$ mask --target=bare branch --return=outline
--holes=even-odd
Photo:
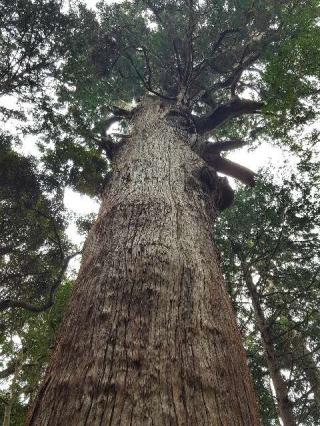
[[[227,29],[221,32],[219,35],[217,40],[214,44],[212,48],[212,53],[213,53],[220,47],[226,36],[227,36],[231,34],[239,33],[240,32],[240,28],[230,28],[232,29]]]
[[[188,0],[188,10],[189,14],[188,23],[186,46],[185,52],[186,62],[184,72],[183,84],[187,86],[189,84],[193,69],[193,38],[195,27],[195,22],[194,7],[193,0]]]
[[[151,88],[152,86],[152,71],[150,62],[147,49],[143,46],[141,48],[143,52],[145,62],[147,70],[148,79],[147,80],[147,86]]]
[[[218,37],[217,41],[213,44],[211,54],[215,53],[221,45],[227,35],[236,33],[240,32],[240,28],[235,28],[233,29],[227,29],[221,32]],[[213,54],[210,58],[204,58],[199,64],[194,67],[194,71],[196,71],[195,78],[199,77],[199,76],[203,70],[209,63],[209,61],[213,58]]]
[[[121,108],[120,108],[116,106],[112,106],[110,109],[112,113],[116,116],[117,116],[121,118],[131,118],[132,114],[132,110],[128,110]]]
[[[176,41],[174,38],[172,42],[175,55],[179,77],[179,80],[182,81],[182,67],[181,60],[178,48],[177,47]]]
[[[245,58],[246,50],[245,48],[242,56],[238,64],[230,76],[222,82],[218,83],[214,89],[219,88],[225,88],[230,87],[232,96],[235,96],[236,87],[239,82],[244,71],[260,57],[260,52],[256,52],[247,56],[246,60]]]
[[[219,106],[210,114],[200,118],[194,117],[195,125],[198,133],[202,134],[214,129],[226,121],[232,118],[238,117],[242,115],[247,114],[260,113],[262,108],[265,105],[261,102],[254,101],[236,98],[225,104]]]

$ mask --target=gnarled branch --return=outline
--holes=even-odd
[[[248,100],[236,98],[225,104],[219,106],[210,114],[200,118],[194,117],[196,129],[199,134],[203,134],[209,131],[214,129],[220,125],[224,122],[232,118],[240,116],[246,114],[259,113],[264,105],[262,102]]]
[[[224,141],[216,143],[208,142],[208,141],[195,146],[192,148],[206,163],[217,171],[232,177],[238,180],[246,185],[251,187],[255,186],[255,173],[247,168],[231,161],[220,156],[221,151],[226,151],[242,147],[242,146],[246,145],[246,142],[241,140],[231,140],[229,141]]]
[[[215,168],[215,170],[222,173],[232,177],[238,180],[248,186],[253,187],[255,186],[255,178],[256,174],[254,172],[247,168],[232,161],[216,155],[212,157],[211,161],[207,161],[211,166]]]

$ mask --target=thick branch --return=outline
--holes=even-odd
[[[211,161],[207,161],[211,166],[215,168],[215,170],[222,173],[232,177],[238,180],[246,185],[251,187],[255,186],[255,173],[247,168],[217,155],[212,157]]]
[[[206,116],[198,118],[194,118],[196,128],[198,133],[202,134],[209,131],[214,129],[220,125],[224,122],[232,118],[240,116],[245,114],[249,114],[261,112],[261,110],[264,104],[262,102],[258,102],[249,100],[239,99],[237,98],[225,104],[219,106],[210,114]]]
[[[215,143],[209,142],[200,143],[199,145],[194,145],[192,148],[208,165],[212,167],[217,171],[232,177],[240,181],[246,185],[252,187],[255,185],[255,173],[245,167],[224,158],[220,156],[221,151],[226,151],[239,148],[244,146],[247,142],[240,140],[231,140],[227,141],[223,141]]]
[[[132,110],[128,110],[121,108],[120,108],[116,106],[112,106],[111,108],[111,112],[116,116],[120,117],[121,118],[131,118],[132,114]]]
[[[248,143],[246,141],[240,140],[228,140],[226,141],[222,141],[214,143],[210,142],[205,142],[201,147],[201,155],[203,156],[213,154],[218,154],[223,151],[229,151],[240,148],[244,147]]]
[[[237,84],[240,80],[243,72],[246,69],[260,57],[260,52],[255,52],[250,55],[246,58],[245,57],[246,52],[248,48],[245,48],[243,54],[240,59],[238,64],[230,75],[226,79],[215,84],[208,91],[213,91],[219,89],[227,88],[230,87],[232,93],[235,97],[235,89]]]

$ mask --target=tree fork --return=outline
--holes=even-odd
[[[213,244],[213,220],[216,215],[215,201],[218,184],[209,187],[194,176],[194,171],[202,168],[206,163],[190,149],[188,133],[174,127],[172,118],[168,122],[157,100],[150,99],[134,114],[132,138],[120,150],[114,162],[112,178],[104,196],[99,214],[85,244],[81,268],[43,384],[29,414],[26,425],[91,425],[232,425],[259,426],[255,397],[245,355],[227,292],[223,283],[216,250]]]

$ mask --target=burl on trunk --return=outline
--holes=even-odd
[[[213,243],[213,222],[221,195],[220,180],[190,148],[190,134],[180,128],[179,118],[168,117],[166,107],[150,100],[134,114],[132,136],[121,149],[113,165],[113,176],[106,190],[98,217],[86,240],[80,273],[41,389],[28,416],[27,425],[73,426],[88,425],[237,425],[254,426],[259,424],[254,394],[242,344],[219,267],[218,256]]]

